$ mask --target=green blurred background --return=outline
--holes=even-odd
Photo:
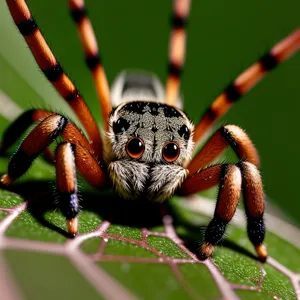
[[[211,1],[194,0],[192,4],[188,32],[187,57],[181,90],[185,99],[185,110],[196,123],[205,109],[227,84],[277,42],[296,29],[300,22],[300,1],[294,0]],[[220,123],[234,123],[245,129],[253,140],[261,155],[263,179],[267,195],[291,217],[296,223],[300,224],[300,204],[298,192],[300,162],[298,158],[299,151],[298,114],[300,110],[300,52],[274,71],[232,108]],[[166,77],[169,24],[172,1],[153,0],[149,1],[133,0],[91,1],[86,3],[99,43],[108,79],[110,83],[122,69],[131,68],[145,69],[156,73],[164,81]],[[30,108],[34,106],[50,108],[72,115],[69,109],[43,77],[30,54],[22,38],[13,25],[4,1],[0,2],[0,88],[23,108]],[[80,45],[75,27],[69,16],[66,1],[56,0],[49,1],[27,0],[37,22],[58,59],[84,96],[95,116],[100,120],[99,106],[90,74],[85,66]],[[0,117],[1,133],[8,122]]]

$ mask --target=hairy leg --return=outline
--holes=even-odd
[[[214,216],[206,230],[203,243],[200,252],[200,258],[205,259],[213,253],[215,246],[219,244],[225,233],[226,227],[234,215],[241,193],[242,187],[244,197],[247,220],[247,229],[249,238],[254,246],[258,256],[262,260],[267,259],[267,251],[263,243],[265,235],[265,227],[263,218],[264,210],[264,193],[261,178],[256,166],[248,162],[240,162],[236,165],[228,164],[223,164],[215,165],[199,171],[185,180],[180,188],[179,193],[186,196],[208,189],[219,184],[219,191]]]
[[[172,30],[170,38],[169,53],[169,58],[168,77],[166,85],[166,104],[171,105],[175,105],[179,94],[180,78],[182,71],[184,63],[185,55],[186,33],[185,28],[187,24],[187,19],[189,14],[190,4],[190,0],[174,0],[173,3]]]
[[[96,38],[90,21],[88,17],[86,12],[84,0],[68,0],[69,9],[70,9],[72,17],[77,26],[78,32],[83,48],[87,65],[90,70],[91,71],[101,107],[103,123],[103,126],[106,131],[108,130],[108,117],[112,109],[111,104],[109,87],[104,69],[102,65]]]
[[[259,165],[259,157],[256,149],[252,142],[246,133],[239,127],[235,125],[226,125],[217,130],[210,139],[203,147],[188,165],[188,169],[191,175],[198,171],[200,169],[206,166],[219,156],[225,149],[229,146],[234,150],[239,159],[251,162],[258,167]]]
[[[77,216],[79,212],[79,204],[77,184],[76,173],[75,161],[72,146],[70,143],[62,143],[57,147],[55,155],[56,163],[56,173],[57,187],[60,207],[63,214],[66,218],[67,228],[68,232],[73,236],[77,235],[78,229],[78,220]]]
[[[243,198],[245,202],[245,208],[247,219],[247,229],[249,238],[252,243],[253,244],[260,259],[265,260],[267,256],[267,250],[263,243],[265,235],[265,226],[263,217],[265,208],[263,187],[261,179],[259,172],[256,167],[252,164],[248,162],[241,162],[237,164],[241,171],[242,177]]]
[[[80,205],[79,207],[78,191],[76,175],[76,166],[78,170],[89,183],[98,188],[102,188],[105,184],[105,177],[100,167],[95,160],[87,150],[79,145],[63,142],[57,147],[55,155],[56,167],[56,175],[57,185],[60,207],[63,214],[66,218],[67,229],[70,235],[75,236],[78,232],[78,216]]]
[[[15,121],[10,124],[8,128],[4,131],[0,147],[0,154],[4,154],[25,132],[32,124],[41,121],[53,113],[48,111],[32,109],[25,112],[18,117]],[[50,149],[46,148],[43,153],[44,159],[50,163],[53,163],[54,158]]]
[[[6,0],[10,12],[20,32],[23,36],[29,47],[37,63],[47,78],[58,92],[67,102],[74,111],[80,120],[87,132],[92,142],[92,146],[98,158],[102,160],[102,142],[98,126],[80,93],[70,79],[63,70],[60,64],[59,64],[40,31],[37,24],[34,20],[28,7],[24,0]]]
[[[1,143],[1,153],[5,153],[24,133],[33,123],[42,121],[44,119],[54,113],[48,111],[32,109],[24,112],[15,120],[10,124],[8,128],[4,131]]]
[[[2,176],[1,181],[4,184],[9,184],[21,176],[28,170],[32,163],[58,136],[62,136],[67,141],[72,143],[81,145],[85,149],[93,156],[93,151],[88,141],[78,128],[66,118],[57,114],[53,114],[44,119],[41,123],[36,126],[23,141],[10,160],[8,167],[8,173]]]

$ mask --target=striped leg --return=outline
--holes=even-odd
[[[244,94],[248,91],[266,75],[270,71],[276,67],[280,63],[287,59],[299,49],[300,45],[300,29],[297,30],[274,46],[269,53],[265,55],[257,62],[250,67],[240,75],[224,90],[222,94],[218,96],[204,114],[195,129],[194,140],[197,144],[199,142],[218,119],[223,116],[234,103]]]
[[[1,153],[5,153],[24,133],[33,123],[42,121],[44,119],[54,113],[51,112],[42,110],[40,110],[39,110],[34,109],[23,112],[13,123],[10,124],[8,128],[4,131],[1,143],[1,147],[0,151]]]
[[[174,0],[174,4],[172,20],[172,30],[170,39],[169,54],[169,62],[168,77],[166,85],[166,104],[171,105],[175,105],[178,96],[180,83],[180,75],[181,75],[185,57],[185,53],[186,35],[185,28],[187,24],[187,19],[189,14],[190,4],[190,0]]]
[[[66,217],[67,229],[71,236],[75,236],[78,231],[78,221],[77,216],[79,212],[79,204],[77,184],[75,163],[74,154],[71,143],[62,143],[57,147],[55,155],[56,163],[56,176],[60,207],[63,214]]]
[[[78,221],[77,216],[79,212],[79,204],[77,183],[76,176],[76,166],[81,174],[86,178],[88,182],[100,188],[104,186],[105,180],[104,174],[94,158],[90,154],[88,151],[79,145],[68,143],[61,143],[57,148],[55,153],[56,163],[56,172],[57,184],[60,206],[62,213],[66,217],[67,229],[70,235],[75,236],[78,232]]]
[[[229,146],[234,150],[237,155],[239,159],[251,162],[253,164],[258,167],[259,165],[259,157],[256,149],[252,142],[246,133],[239,127],[235,125],[227,125],[220,128],[210,139],[198,153],[193,159],[188,166],[189,174],[192,175],[196,173],[200,169],[208,165],[214,160]]]
[[[264,261],[267,257],[267,250],[263,243],[265,236],[265,226],[263,217],[265,208],[263,187],[260,174],[257,168],[252,164],[248,162],[241,162],[237,164],[241,171],[242,177],[243,198],[245,203],[245,207],[247,219],[247,230],[249,238],[255,248],[259,258]]]
[[[77,26],[78,32],[83,48],[88,68],[91,70],[101,107],[104,128],[107,132],[108,128],[108,116],[112,109],[111,105],[110,96],[110,92],[109,87],[103,66],[102,66],[98,49],[96,38],[90,21],[87,16],[85,6],[84,0],[68,0],[69,9],[70,9],[72,17]]]
[[[33,18],[27,5],[24,0],[6,0],[9,10],[20,32],[23,36],[29,47],[37,63],[47,78],[59,93],[67,102],[78,116],[89,136],[91,140],[93,148],[97,157],[102,158],[102,142],[98,126],[82,97],[72,82],[63,70],[46,42]]]
[[[32,163],[40,154],[47,147],[59,136],[62,136],[66,141],[80,145],[92,154],[92,150],[88,141],[78,128],[66,118],[60,115],[54,114],[48,117],[35,127],[23,141],[10,160],[8,167],[8,173],[2,176],[1,180],[2,184],[9,184],[21,176],[28,170]]]
[[[214,216],[206,230],[203,243],[200,252],[201,260],[211,256],[216,245],[220,243],[225,233],[226,227],[233,217],[239,202],[242,186],[243,190],[247,219],[247,225],[248,235],[256,250],[258,256],[261,260],[265,260],[267,256],[267,251],[263,243],[265,235],[265,227],[263,218],[264,210],[264,194],[260,175],[256,167],[252,164],[248,162],[241,162],[236,165],[225,164],[212,166],[205,169],[201,170],[185,180],[182,185],[179,192],[183,195],[188,195],[205,190],[219,183],[219,191]]]

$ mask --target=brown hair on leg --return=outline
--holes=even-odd
[[[84,100],[75,86],[63,70],[60,64],[59,64],[40,31],[37,24],[34,20],[28,7],[24,0],[6,0],[9,10],[20,32],[23,36],[29,47],[37,63],[47,78],[59,93],[67,102],[76,114],[86,130],[92,142],[92,146],[98,158],[102,160],[102,140],[98,126]]]
[[[219,186],[219,190],[217,202],[214,215],[205,232],[204,241],[201,247],[200,254],[200,258],[203,259],[210,257],[214,250],[214,248],[222,239],[224,235],[227,225],[231,220],[235,212],[240,198],[241,190],[241,185],[242,181],[240,169],[234,165],[229,165],[225,164],[222,165],[221,178]]]
[[[179,92],[180,81],[180,77],[182,72],[184,61],[185,55],[186,37],[186,33],[185,28],[187,24],[187,19],[189,14],[190,4],[190,0],[174,0],[173,5],[172,28],[170,39],[169,52],[169,56],[168,77],[166,85],[166,104],[171,105],[175,105]]]
[[[77,184],[75,161],[71,143],[61,143],[57,148],[55,153],[56,167],[56,178],[59,201],[60,207],[63,214],[66,218],[67,229],[69,234],[74,237],[78,232],[78,221],[77,217],[79,210],[79,204]]]
[[[80,130],[65,117],[57,114],[52,114],[46,118],[32,130],[29,134],[23,141],[17,150],[12,156],[8,166],[8,174],[3,175],[1,179],[2,184],[10,184],[25,173],[30,167],[33,161],[60,135],[68,142],[77,143],[83,147],[92,154],[93,153],[87,140]]]
[[[12,122],[4,132],[3,135],[1,143],[1,150],[0,148],[1,153],[5,153],[24,133],[33,123],[42,121],[44,119],[53,113],[48,111],[32,109],[27,111],[26,111],[20,115],[17,119]]]
[[[96,38],[93,29],[92,25],[88,17],[86,12],[84,0],[68,0],[69,7],[73,19],[76,24],[80,40],[83,47],[84,52],[87,65],[90,70],[92,74],[98,97],[100,101],[103,122],[103,126],[106,131],[108,130],[108,117],[112,109],[111,104],[110,95],[110,91],[106,76],[104,69],[102,65]]]
[[[233,149],[240,160],[248,161],[252,163],[257,166],[259,166],[259,156],[255,147],[251,140],[244,130],[239,127],[235,125],[227,125],[220,128],[209,140],[192,160],[187,167],[191,175],[193,174],[210,163],[223,153],[223,151],[229,146]]]
[[[252,164],[248,162],[241,162],[237,164],[241,171],[243,182],[243,194],[245,203],[245,207],[247,218],[247,229],[249,238],[253,244],[260,259],[265,261],[267,257],[267,250],[263,243],[265,235],[265,226],[263,217],[265,208],[263,187],[260,174],[257,168]]]

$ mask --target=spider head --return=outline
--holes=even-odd
[[[109,175],[116,189],[121,196],[132,199],[141,197],[161,201],[166,199],[171,196],[186,177],[187,172],[184,167],[191,158],[193,147],[192,137],[193,131],[193,125],[186,115],[180,110],[167,105],[155,102],[137,101],[123,103],[113,110],[109,120],[110,127],[108,136],[112,151],[112,157],[109,164]]]

